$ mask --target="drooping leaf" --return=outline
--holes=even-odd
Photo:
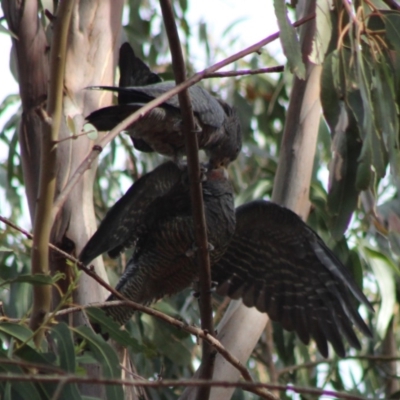
[[[60,360],[60,367],[67,372],[75,372],[75,352],[73,343],[71,335],[71,332],[68,327],[64,322],[61,322],[52,328],[50,334],[57,344],[57,349]]]
[[[75,373],[76,368],[75,351],[70,329],[68,327],[63,321],[52,328],[50,334],[55,341],[57,345],[57,351],[59,359],[60,366],[63,370],[72,374]],[[81,399],[77,385],[68,383],[64,386],[60,398],[67,400],[70,399]]]
[[[23,283],[21,282],[28,283],[34,285],[52,285],[61,279],[64,279],[65,275],[61,273],[57,273],[53,276],[41,274],[29,275],[20,275],[13,279],[7,280],[6,281],[1,283],[0,287],[6,285],[13,283]]]
[[[397,51],[400,51],[400,13],[398,12],[385,13],[384,18],[386,29],[386,36],[389,41],[392,45]]]
[[[280,32],[280,38],[282,45],[283,51],[288,60],[290,71],[296,75],[300,79],[305,79],[306,72],[304,63],[302,57],[300,43],[295,30],[291,24],[287,14],[287,9],[285,0],[274,0],[274,6]]]
[[[8,322],[0,322],[0,332],[2,332],[22,342],[24,342],[28,341],[28,345],[34,346],[33,343],[32,339],[33,333],[31,330],[24,326],[19,324]]]
[[[394,276],[395,272],[399,273],[397,268],[389,258],[382,254],[368,247],[364,247],[365,256],[374,273],[375,278],[377,281],[381,298],[381,302],[378,313],[376,328],[377,332],[381,338],[384,338],[386,334],[387,328],[393,316],[394,306],[396,302],[396,290]]]
[[[111,318],[106,315],[103,310],[94,307],[86,309],[86,312],[90,318],[91,322],[98,324],[102,328],[102,332],[109,334],[111,338],[117,342],[121,345],[127,347],[131,347],[134,352],[145,351],[144,346],[140,345],[136,339],[130,336],[126,330],[121,330],[119,325]]]
[[[340,62],[337,51],[328,55],[324,63],[321,81],[321,101],[323,108],[324,115],[330,128],[333,137],[332,142],[333,158],[330,164],[329,189],[327,201],[329,211],[331,215],[331,221],[330,225],[331,233],[335,240],[339,240],[347,228],[349,222],[353,212],[356,207],[359,193],[356,187],[356,180],[358,165],[357,161],[360,155],[361,147],[356,120],[353,112],[342,99],[344,92],[341,81],[340,72]]]
[[[332,31],[332,26],[330,12],[333,8],[333,0],[316,0],[316,27],[312,44],[312,50],[309,56],[310,61],[316,64],[322,64],[331,39]]]
[[[109,344],[103,340],[103,339],[100,335],[96,335],[91,329],[85,326],[81,326],[74,329],[77,334],[87,341],[87,343],[94,356],[102,366],[102,372],[104,377],[111,378],[120,378],[120,372],[118,356]],[[123,399],[124,397],[123,390],[121,385],[106,385],[105,390],[106,390],[107,398],[112,399]]]

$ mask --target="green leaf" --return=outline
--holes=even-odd
[[[395,270],[399,275],[399,271],[392,261],[383,254],[376,251],[368,247],[364,247],[364,256],[373,270],[375,278],[376,279],[381,297],[381,302],[377,318],[376,330],[380,337],[384,339],[389,324],[393,316],[394,308],[396,301],[396,289],[394,275]]]
[[[322,64],[331,39],[332,33],[332,25],[330,13],[333,8],[332,1],[322,0],[317,0],[316,7],[316,28],[312,44],[312,50],[309,56],[310,61],[316,64]]]
[[[147,315],[142,314],[141,319],[145,327],[145,339],[153,343],[160,353],[167,357],[175,364],[179,366],[189,366],[191,362],[192,357],[193,343],[188,333],[174,327],[163,321],[155,319]]]
[[[100,336],[95,334],[91,329],[85,326],[81,326],[73,330],[86,341],[95,358],[101,363],[103,376],[107,378],[120,378],[120,372],[118,356],[108,343],[103,340]],[[124,395],[123,390],[121,385],[106,385],[106,394],[108,399],[123,399]]]
[[[374,108],[376,112],[376,118],[377,128],[382,132],[381,149],[385,157],[385,166],[387,163],[387,155],[389,158],[392,175],[400,177],[400,154],[398,150],[399,146],[399,134],[398,136],[399,124],[396,103],[396,91],[395,76],[400,71],[395,71],[394,75],[392,70],[383,58],[380,62],[375,64],[376,76],[374,83],[374,87],[372,91],[372,99],[374,103]]]
[[[52,365],[56,361],[56,357],[54,353],[44,353],[37,351],[34,347],[28,346],[21,346],[14,351],[14,354],[24,360],[30,362],[37,363],[45,365]]]
[[[59,324],[52,328],[50,334],[54,341],[56,342],[58,355],[59,357],[60,367],[67,372],[71,373],[75,373],[76,366],[74,345],[72,339],[71,332],[67,325],[63,322],[59,323]],[[61,397],[66,400],[71,399],[79,399],[81,398],[76,384],[66,384],[63,389]]]
[[[384,16],[386,28],[386,36],[394,48],[398,51],[400,51],[400,13],[396,12],[392,12],[394,13],[389,13]]]
[[[144,346],[141,346],[136,339],[130,336],[126,330],[121,330],[120,327],[113,319],[106,315],[104,311],[98,308],[86,308],[86,312],[92,322],[99,324],[102,329],[102,332],[108,333],[112,339],[116,341],[123,346],[127,347],[131,347],[134,352],[144,352]]]
[[[7,280],[1,283],[0,287],[8,284],[15,283],[27,283],[35,285],[52,285],[58,281],[58,280],[63,279],[65,278],[65,274],[59,273],[57,273],[53,276],[41,274],[30,275],[21,275],[13,279]]]
[[[63,321],[51,329],[50,335],[57,344],[58,355],[60,359],[60,367],[67,372],[75,372],[75,351],[72,339],[71,332],[67,325]]]
[[[400,256],[400,217],[396,214],[393,212],[391,212],[388,217],[389,227],[389,239],[391,248],[394,253]]]
[[[0,252],[13,252],[13,250],[4,246],[0,246]]]
[[[10,390],[13,396],[11,398],[15,399],[18,395],[20,399],[38,400],[44,400],[49,397],[43,397],[36,386],[36,385],[30,382],[22,381],[20,382],[16,381],[14,382],[10,382],[8,390]],[[26,372],[22,370],[21,366],[15,365],[2,363],[0,358],[0,371],[6,373],[14,374],[18,374],[22,376],[26,376]]]
[[[15,323],[5,322],[0,322],[0,332],[2,332],[22,342],[26,342],[27,341],[30,346],[34,346],[32,339],[33,334],[31,330],[24,326]]]
[[[282,45],[283,51],[288,60],[290,71],[296,75],[300,79],[305,79],[306,73],[305,66],[303,62],[300,45],[295,29],[291,24],[287,14],[287,9],[285,0],[274,0],[274,6],[280,32],[280,38]]]

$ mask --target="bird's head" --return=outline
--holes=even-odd
[[[227,167],[230,163],[236,159],[242,147],[242,133],[239,118],[235,108],[233,108],[229,105],[221,100],[218,101],[224,110],[225,114],[225,118],[223,126],[223,136],[212,146],[208,149],[209,157],[210,155],[209,164],[210,168],[213,169],[221,167]]]

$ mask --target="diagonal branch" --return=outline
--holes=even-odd
[[[219,72],[211,73],[204,76],[204,79],[217,77],[218,78],[229,77],[244,76],[260,74],[266,73],[283,72],[284,68],[283,64],[278,66],[270,67],[256,69],[244,70],[223,71]]]

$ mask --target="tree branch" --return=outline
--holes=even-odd
[[[284,70],[284,66],[280,65],[280,66],[269,67],[257,69],[247,70],[225,71],[208,74],[204,76],[204,79],[218,77],[216,78],[231,77],[240,76],[253,75],[267,73],[283,72]]]
[[[287,391],[302,394],[307,394],[317,396],[328,396],[336,399],[353,400],[365,400],[363,397],[335,391],[301,387],[289,385],[276,385],[254,382],[211,381],[205,380],[174,380],[144,381],[140,379],[134,380],[126,380],[106,378],[100,378],[84,377],[76,375],[66,375],[62,377],[51,375],[26,375],[8,374],[0,374],[0,380],[6,382],[18,382],[59,383],[61,378],[65,383],[89,383],[101,385],[115,384],[120,385],[143,387],[151,387],[155,388],[183,386],[195,386],[200,387],[204,386],[240,388],[254,392],[252,389],[257,388],[263,388],[285,392]]]
[[[198,143],[191,101],[188,91],[184,88],[178,95],[182,118],[190,186],[194,233],[197,249],[197,266],[199,270],[199,280],[200,296],[199,300],[201,321],[201,326],[203,330],[214,336],[211,299],[211,272],[208,246],[207,229],[202,192],[201,174],[198,153]],[[161,8],[170,48],[175,79],[177,85],[185,81],[186,77],[186,70],[173,11],[170,0],[160,0]],[[212,380],[215,354],[207,341],[202,342],[202,357],[200,379]],[[197,400],[209,400],[210,387],[204,386],[197,391]]]
[[[60,128],[62,109],[63,91],[65,70],[67,41],[72,11],[76,0],[65,0],[60,5],[54,27],[54,38],[51,51],[50,74],[47,107],[47,113],[51,119],[51,124],[43,123],[43,131],[41,147],[41,155],[39,193],[34,222],[34,235],[32,251],[32,274],[49,274],[49,251],[48,246],[52,224],[50,211],[53,203],[56,181],[56,157],[58,133]],[[30,323],[32,331],[38,330],[34,338],[36,345],[39,345],[43,336],[43,330],[39,329],[50,309],[51,301],[51,286],[33,286],[33,302],[32,317]]]

